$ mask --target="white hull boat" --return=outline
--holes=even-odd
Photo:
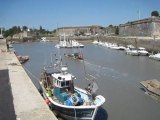
[[[127,55],[138,56],[139,55],[138,50],[137,50],[133,48],[132,49],[130,48],[128,49],[126,49],[126,53]]]
[[[154,55],[150,55],[149,58],[160,61],[160,53],[158,53]]]
[[[64,35],[62,35],[60,36],[59,43],[56,45],[54,46],[57,47],[58,45],[58,48],[83,48],[84,46],[84,45],[75,40],[70,40],[67,38],[66,37],[65,33]],[[62,39],[62,37],[63,37],[63,38]]]
[[[139,46],[138,51],[139,55],[144,56],[146,56],[150,53],[144,49],[146,48],[140,47]]]
[[[41,78],[40,83],[41,86],[43,91],[43,95],[51,109],[55,111],[57,113],[64,118],[68,120],[94,120],[98,110],[100,106],[102,106],[105,101],[105,99],[102,95],[98,95],[94,97],[92,96],[93,86],[95,86],[93,82],[93,84],[89,84],[87,89],[82,89],[74,85],[74,79],[77,79],[70,73],[68,73],[68,69],[67,66],[62,65],[61,62],[57,62],[54,66],[60,69],[55,69],[58,71],[52,72],[48,72],[46,68],[44,68]]]

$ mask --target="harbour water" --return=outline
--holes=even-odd
[[[38,43],[33,43],[14,44],[17,55],[26,55],[30,56],[30,60],[24,65],[33,75],[29,74],[33,82],[38,89],[39,87],[38,78],[40,77],[40,73],[42,68],[44,64],[48,64],[53,63],[50,61],[55,61],[55,58],[60,55],[62,56],[62,60],[69,66],[69,71],[74,74],[78,78],[75,80],[75,84],[83,88],[87,87],[88,81],[85,80],[85,73],[93,75],[96,79],[99,88],[96,93],[102,95],[107,99],[103,106],[98,113],[96,117],[97,120],[156,120],[160,118],[160,103],[153,98],[146,94],[141,88],[142,88],[139,82],[143,80],[156,79],[160,80],[160,62],[148,58],[143,56],[130,56],[125,54],[125,52],[121,51],[112,50],[101,46],[97,46],[90,43],[86,43],[84,48],[76,49],[58,49],[54,47],[56,43],[51,42],[43,43]],[[84,57],[84,62],[64,57],[64,53],[70,53],[73,52],[82,52]],[[57,56],[54,55],[57,54]]]

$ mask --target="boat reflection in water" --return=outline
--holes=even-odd
[[[62,64],[62,61],[59,61],[57,60],[56,64],[49,68],[45,66],[41,75],[40,85],[42,86],[43,94],[44,97],[52,110],[56,111],[60,116],[68,120],[76,119],[79,120],[93,120],[95,117],[97,113],[99,107],[102,106],[105,101],[105,98],[102,96],[101,95],[93,96],[93,94],[98,88],[98,87],[95,82],[91,82],[88,86],[86,90],[80,88],[75,86],[74,83],[74,79],[75,81],[76,77],[72,75],[72,74],[68,72],[68,68],[67,66]],[[51,71],[52,68],[52,73]]]

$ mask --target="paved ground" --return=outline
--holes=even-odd
[[[9,72],[5,62],[6,60],[6,47],[4,43],[4,40],[0,39],[1,40],[0,43],[0,120],[16,120],[16,115],[15,113],[13,101],[13,97],[10,84],[9,79]]]
[[[6,46],[2,40],[0,38],[0,120],[57,120],[57,119],[54,114],[50,111],[48,107],[45,103],[43,99],[27,74],[17,59],[14,53],[6,52]]]
[[[13,98],[11,88],[9,81],[9,77],[8,70],[6,69],[4,70],[0,70],[0,120],[16,120],[16,118],[13,102]]]

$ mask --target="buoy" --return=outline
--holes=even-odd
[[[78,97],[76,95],[72,94],[70,98],[70,101],[73,103],[71,104],[77,105],[78,103]]]
[[[49,105],[50,103],[49,99],[45,99],[46,104]]]

